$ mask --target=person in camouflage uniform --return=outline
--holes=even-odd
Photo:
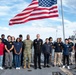
[[[31,59],[32,53],[31,48],[32,50],[32,41],[30,39],[30,35],[26,35],[28,36],[25,38],[28,38],[23,41],[24,43],[24,50],[23,55],[24,53],[23,63],[24,67],[23,67],[25,70],[26,66],[26,62],[28,58],[28,68],[30,68]]]

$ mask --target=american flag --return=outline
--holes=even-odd
[[[15,16],[15,17],[10,20],[9,25],[20,24],[28,22],[28,21],[41,19],[48,18],[58,17],[58,13],[57,4],[57,0],[32,0],[31,4],[25,9],[20,13]]]

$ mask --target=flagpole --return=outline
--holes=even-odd
[[[63,39],[65,43],[65,29],[64,22],[64,18],[63,9],[62,0],[61,1],[61,12],[62,18],[62,22],[63,34]]]

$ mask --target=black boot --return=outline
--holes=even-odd
[[[40,69],[42,69],[40,65],[39,68]]]

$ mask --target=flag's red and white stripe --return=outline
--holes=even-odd
[[[49,18],[58,17],[58,12],[57,5],[54,5],[50,7],[42,7],[38,6],[38,1],[37,0],[33,0],[31,4],[25,9],[20,13],[16,15],[12,20],[11,18],[9,25],[18,24],[24,23],[32,20],[36,20],[40,19]]]

